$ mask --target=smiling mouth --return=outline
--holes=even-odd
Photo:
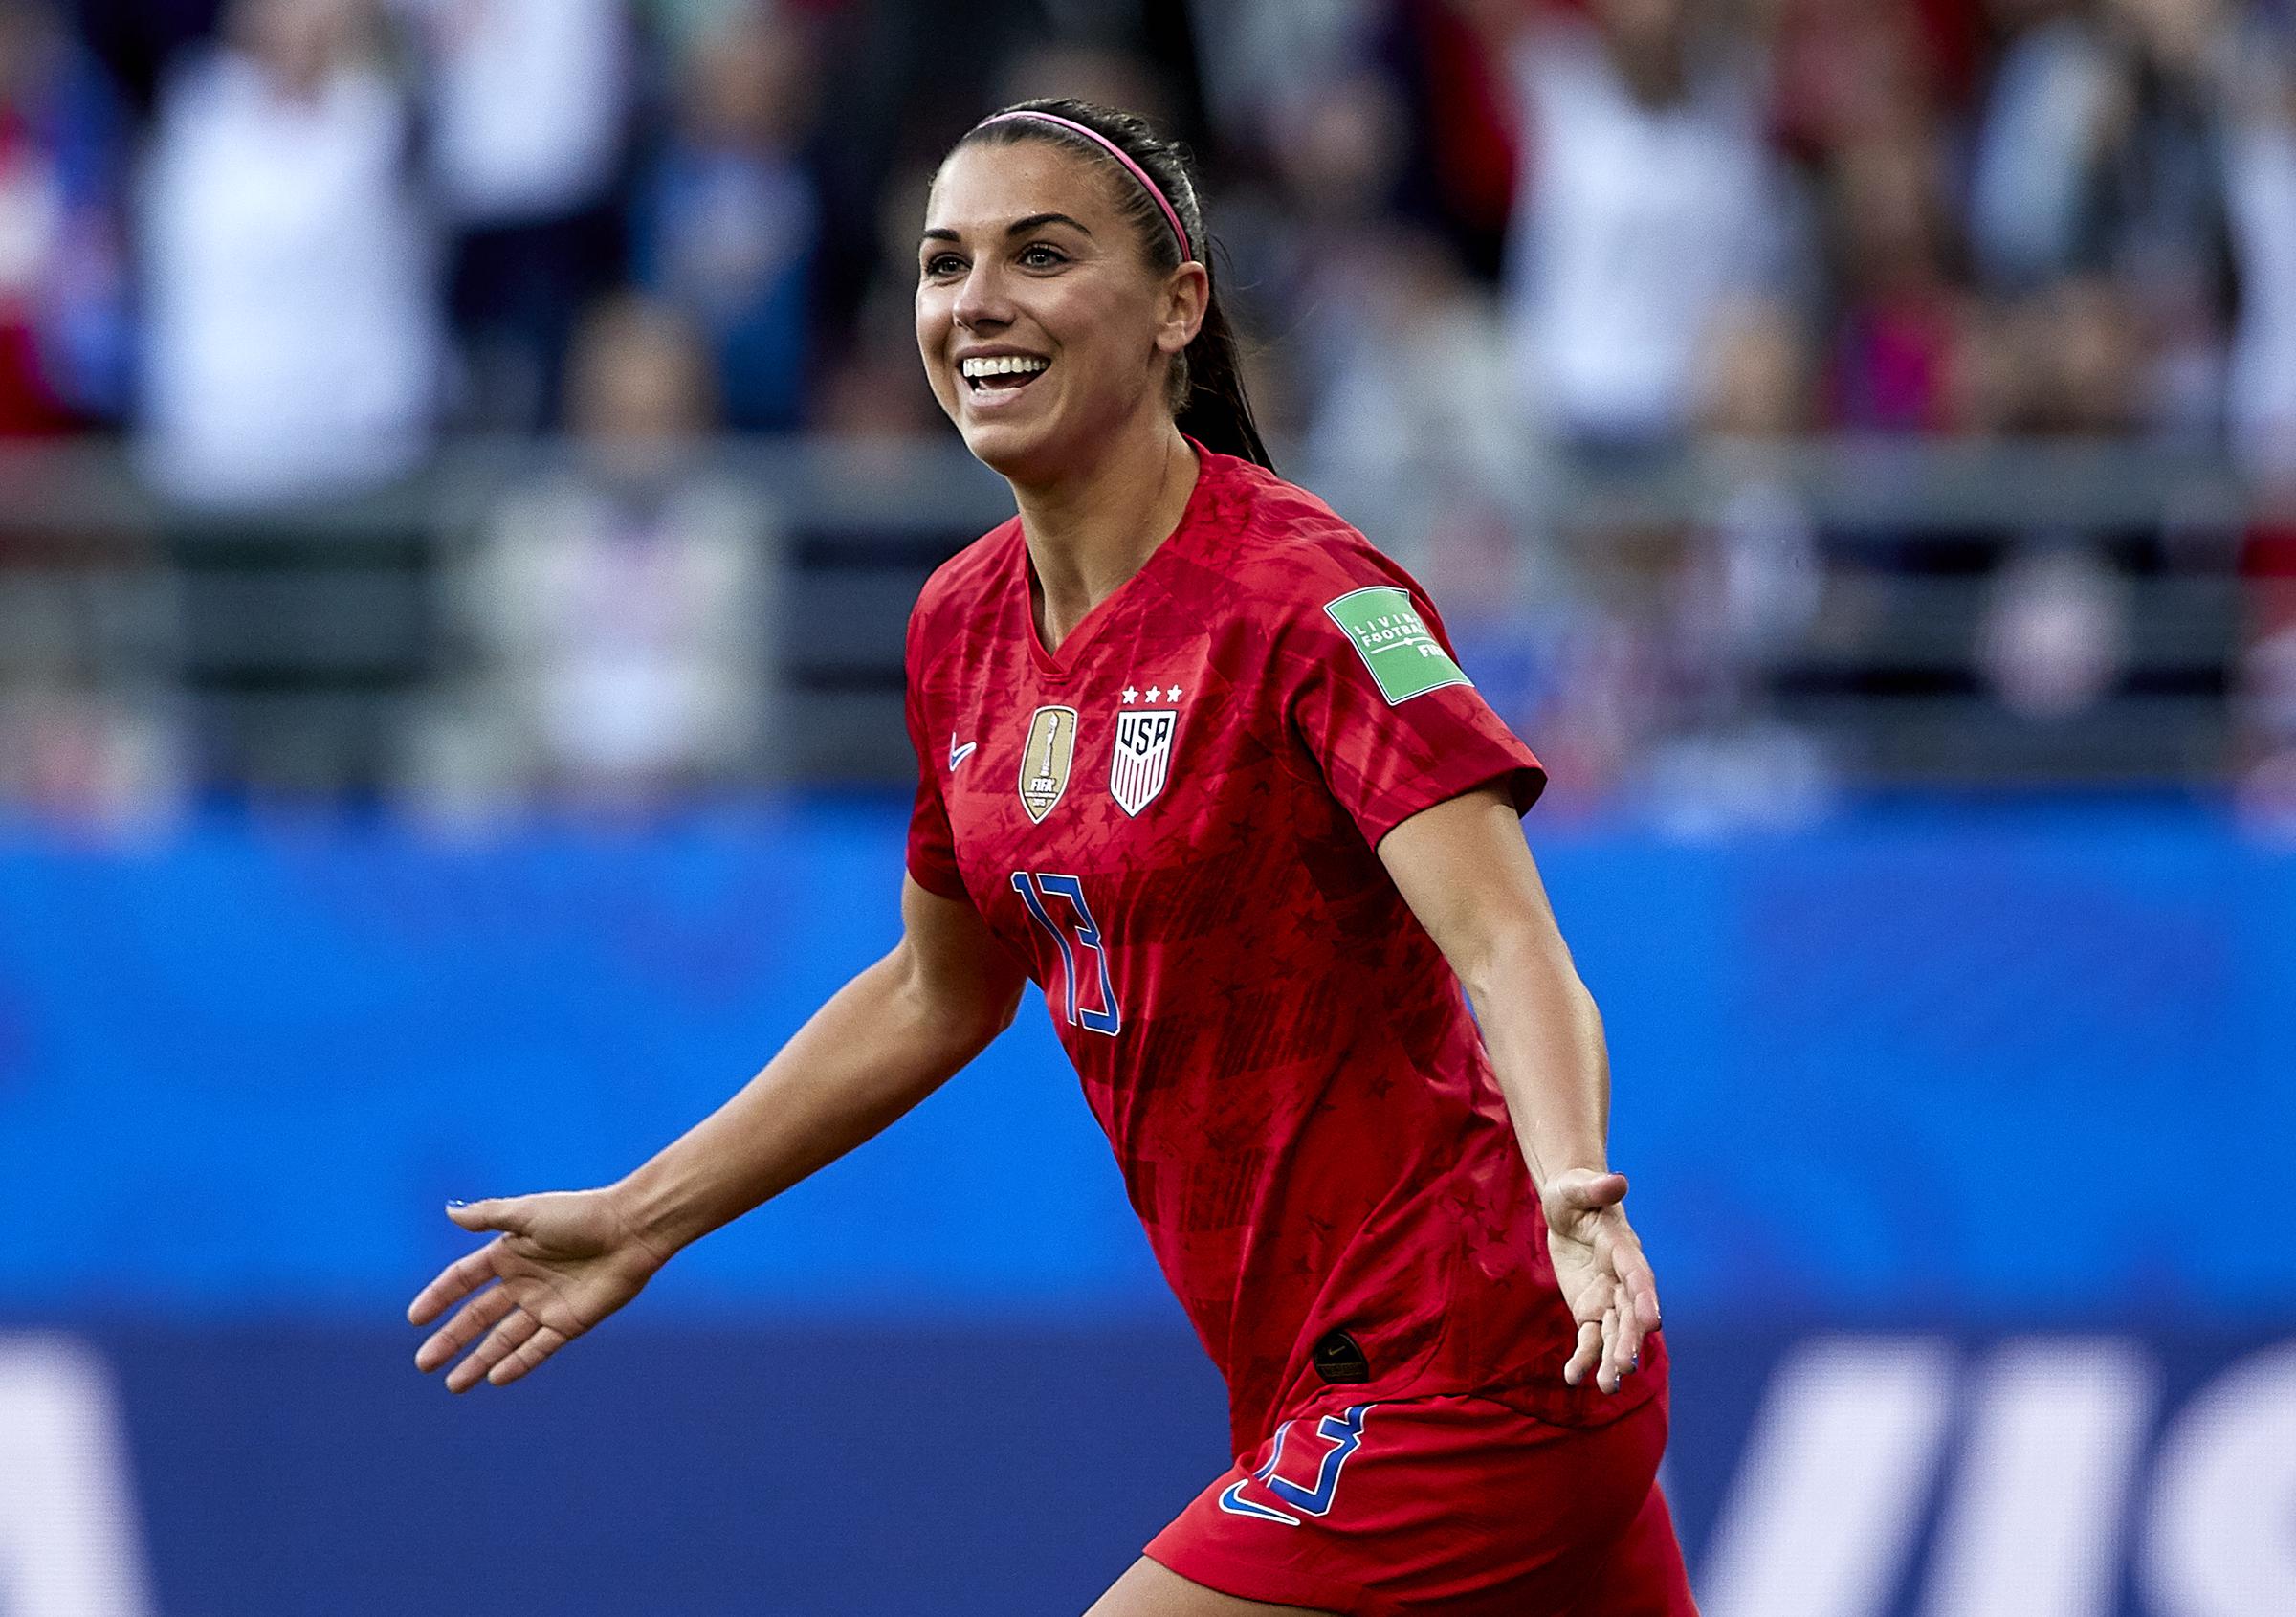
[[[1004,393],[1016,392],[1032,383],[1049,367],[1049,361],[1007,357],[978,362],[966,361],[960,373],[968,389],[975,393],[996,392]]]

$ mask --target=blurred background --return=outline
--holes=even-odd
[[[1011,509],[941,419],[917,368],[909,307],[925,183],[947,143],[999,103],[1063,93],[1140,109],[1191,142],[1277,459],[1422,577],[1483,692],[1549,762],[1556,785],[1528,826],[1614,1044],[1617,1161],[1664,1281],[1677,1372],[1668,1485],[1709,1617],[2288,1617],[2296,1598],[2296,6],[2279,0],[0,0],[0,1612],[11,1617],[387,1613],[448,1598],[598,1614],[1079,1612],[1227,1457],[1219,1386],[1162,1286],[1041,1013],[882,1141],[681,1259],[630,1312],[517,1389],[453,1401],[412,1372],[404,1301],[463,1247],[443,1200],[611,1179],[711,1106],[894,933],[909,755],[900,719],[900,626],[926,572]]]

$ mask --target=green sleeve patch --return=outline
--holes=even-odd
[[[1448,686],[1472,684],[1431,633],[1404,589],[1392,587],[1372,587],[1349,592],[1327,604],[1325,610],[1349,636],[1390,706],[1428,691]]]

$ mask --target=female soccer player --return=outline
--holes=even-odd
[[[1200,201],[1179,153],[1134,118],[1070,101],[1028,101],[965,135],[938,171],[921,243],[915,320],[927,377],[974,454],[1010,480],[1020,513],[937,572],[909,628],[908,720],[920,761],[898,946],[846,986],[730,1102],[614,1186],[457,1206],[456,1222],[497,1237],[444,1271],[411,1305],[417,1324],[468,1298],[416,1354],[454,1388],[512,1382],[631,1298],[672,1253],[863,1142],[952,1075],[1011,1021],[1025,978],[1039,983],[1166,1274],[1229,1384],[1235,1463],[1158,1536],[1090,1617],[1230,1617],[1279,1610],[1470,1617],[1682,1617],[1693,1609],[1656,1472],[1667,1423],[1656,1287],[1606,1163],[1607,1068],[1598,1015],[1563,946],[1517,821],[1544,784],[1539,764],[1476,696],[1416,584],[1321,503],[1269,470],[1209,276]]]

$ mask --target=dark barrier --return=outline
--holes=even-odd
[[[407,1338],[379,1330],[91,1328],[59,1337],[0,1336],[0,1609],[27,1617],[299,1617],[477,1607],[580,1617],[882,1617],[916,1613],[1076,1614],[1225,1460],[1218,1386],[1192,1342],[1170,1324],[1131,1330],[673,1331],[617,1322],[518,1387],[453,1400],[407,1367]],[[1982,1337],[1920,1331],[1789,1336],[1679,1327],[1669,1488],[1708,1617],[2285,1617],[2296,1603],[2296,1341],[2168,1329]]]

